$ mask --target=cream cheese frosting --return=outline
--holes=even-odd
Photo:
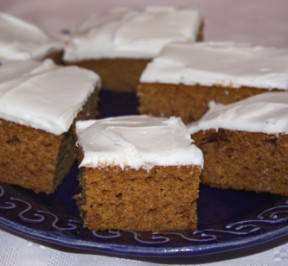
[[[199,84],[205,86],[218,85],[236,88],[244,86],[269,89],[276,88],[286,90],[288,89],[288,49],[258,46],[250,44],[235,43],[229,42],[214,42],[192,43],[172,43],[167,45],[154,59],[145,69],[140,78],[141,83],[153,83],[157,82],[162,83],[193,85]]]
[[[42,62],[15,60],[4,62],[0,67],[0,118],[6,120],[46,131],[50,133],[58,135],[68,131],[75,118],[90,95],[100,83],[100,77],[93,72],[74,66],[64,67],[56,66],[52,60],[48,59]]]
[[[166,44],[172,41],[195,41],[197,37],[201,23],[201,19],[198,10],[192,9],[177,9],[173,7],[147,7],[143,10],[132,10],[125,8],[119,8],[113,9],[106,13],[92,16],[77,27],[71,30],[70,40],[65,48],[64,60],[69,61],[76,61],[85,59],[100,58],[113,58],[117,57],[132,58],[151,58],[157,54]]]
[[[203,153],[192,142],[191,137],[181,119],[173,117],[169,118],[164,118],[141,115],[123,116],[96,120],[80,121],[76,121],[76,131],[78,138],[78,144],[83,149],[84,157],[79,167],[92,167],[113,166],[128,167],[136,169],[143,168],[148,170],[156,165],[165,166],[194,165],[203,166]]]
[[[217,129],[222,128],[232,130],[246,131],[251,132],[260,132],[270,134],[288,134],[288,121],[287,117],[288,111],[288,92],[268,92],[266,93],[262,93],[234,103],[226,105],[218,104],[211,102],[209,111],[198,121],[188,125],[188,131],[192,134],[201,130]]]
[[[63,49],[62,39],[56,33],[49,32],[31,23],[29,23],[20,19],[4,13],[0,13],[0,61],[7,60],[24,60],[28,59],[41,60],[50,53],[56,51]]]

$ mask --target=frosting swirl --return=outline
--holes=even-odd
[[[0,13],[0,61],[9,60],[26,60],[28,59],[41,60],[47,55],[51,52],[62,50],[63,46],[60,34],[49,32],[44,30],[37,26],[17,18],[4,13]]]
[[[75,61],[84,59],[99,58],[113,58],[117,57],[132,58],[151,58],[157,54],[166,44],[172,41],[195,41],[201,24],[201,19],[198,11],[193,9],[177,9],[173,7],[148,7],[144,10],[140,11],[123,8],[113,9],[106,13],[92,16],[85,21],[72,31],[69,42],[65,49],[64,60],[69,61]]]
[[[68,131],[73,121],[92,92],[99,83],[101,78],[93,72],[75,66],[67,67],[61,67],[54,64],[52,60],[48,59],[43,62],[29,61],[7,61],[0,65],[0,118],[39,129],[58,135]]]
[[[116,165],[122,168],[127,166],[137,169],[142,168],[149,169],[156,165],[166,166],[171,165],[198,165],[202,167],[203,163],[203,157],[202,153],[192,142],[191,137],[181,119],[173,117],[169,118],[162,118],[143,115],[137,116],[126,116],[86,121],[78,121],[76,124],[76,132],[78,136],[78,144],[83,148],[84,156],[80,166],[93,167]]]
[[[234,103],[226,105],[211,103],[209,111],[198,121],[188,125],[188,129],[191,134],[201,130],[204,130],[224,128],[226,129],[253,132],[261,132],[269,134],[288,134],[288,121],[287,117],[288,109],[288,92],[268,92],[266,93],[262,93]]]
[[[139,80],[144,83],[153,83],[157,82],[164,83],[194,85],[198,84],[205,86],[218,85],[236,88],[243,86],[272,89],[275,88],[286,90],[288,89],[288,49],[284,49],[269,47],[257,46],[249,44],[234,43],[228,42],[204,42],[200,43],[172,43],[167,45],[154,59],[146,68]]]

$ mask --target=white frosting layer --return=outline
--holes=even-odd
[[[57,51],[63,49],[63,45],[60,40],[56,39],[57,34],[53,35],[34,25],[4,13],[0,13],[0,61],[7,60],[22,60],[31,59],[40,60],[53,51]]]
[[[172,43],[166,46],[154,60],[147,67],[139,80],[144,83],[152,83],[156,82],[165,83],[193,85],[199,84],[204,86],[219,85],[237,88],[243,86],[268,89],[275,88],[286,90],[288,89],[288,49],[280,49],[269,47],[254,46],[249,44],[241,44],[222,42],[207,43]]]
[[[201,19],[198,11],[193,9],[178,9],[171,7],[148,7],[142,11],[131,10],[124,8],[114,9],[107,13],[92,16],[72,31],[70,41],[65,50],[64,60],[69,61],[75,61],[84,59],[99,58],[113,58],[117,57],[130,58],[151,58],[157,54],[166,44],[172,41],[195,41],[201,24]]]
[[[190,135],[182,121],[178,118],[159,118],[142,115],[137,116],[126,116],[86,121],[78,121],[76,124],[76,132],[78,136],[78,143],[82,148],[84,152],[84,159],[79,166],[94,167],[98,167],[112,165],[120,166],[121,168],[128,167],[136,169],[142,168],[149,169],[157,165],[163,166],[196,165],[203,166],[203,157],[202,153],[192,142]]]
[[[48,59],[41,63],[34,61],[7,61],[0,65],[0,118],[38,129],[41,129],[57,135],[62,133],[68,131],[74,119],[84,104],[99,82],[99,77],[94,72],[73,66],[69,67],[63,67],[57,66],[50,60]]]
[[[200,120],[189,125],[187,130],[192,134],[201,130],[217,129],[222,128],[232,130],[246,131],[251,132],[261,132],[269,134],[288,134],[288,121],[287,117],[288,111],[288,92],[266,92],[268,93],[259,94],[232,104],[226,105],[211,103],[210,105],[210,109]]]

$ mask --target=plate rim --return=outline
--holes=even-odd
[[[182,257],[189,258],[213,255],[225,252],[229,252],[263,244],[283,237],[288,236],[288,225],[278,229],[261,234],[224,242],[218,242],[209,244],[195,245],[192,244],[174,248],[168,247],[144,247],[134,246],[130,244],[124,246],[120,244],[101,243],[98,241],[92,241],[76,239],[65,236],[54,235],[50,232],[45,232],[41,230],[28,227],[0,216],[0,226],[23,237],[27,237],[31,240],[38,240],[43,244],[47,243],[66,248],[81,251],[85,251],[115,255],[123,255],[131,257],[160,258],[177,258]]]

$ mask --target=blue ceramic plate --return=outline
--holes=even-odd
[[[31,191],[8,185],[0,184],[0,225],[31,238],[45,241],[67,247],[113,254],[147,257],[176,257],[205,255],[247,247],[265,242],[287,234],[288,230],[288,198],[247,192],[212,189],[206,186],[202,186],[199,202],[199,230],[176,231],[159,234],[158,232],[145,233],[129,231],[90,231],[84,228],[74,202],[71,198],[78,191],[77,180],[77,168],[75,164],[71,171],[55,194],[48,196],[40,194],[36,195]]]
[[[77,180],[78,170],[75,164],[58,189],[53,195],[48,196],[40,194],[35,194],[29,190],[22,189],[16,186],[0,184],[0,222],[1,226],[30,238],[48,242],[65,247],[118,255],[148,257],[152,258],[163,257],[192,257],[234,250],[261,244],[288,234],[288,197],[276,196],[265,194],[258,194],[251,192],[213,189],[206,186],[201,186],[198,209],[199,225],[197,230],[177,231],[163,233],[153,232],[145,233],[130,231],[90,231],[84,228],[75,203],[72,198],[78,191],[78,185]],[[129,99],[131,109],[126,110],[123,105],[118,106],[124,113],[114,110],[118,114],[124,114],[135,113],[135,99]],[[100,106],[103,116],[114,115],[110,105]],[[116,97],[115,101],[119,102],[119,97],[103,94],[102,98]]]

